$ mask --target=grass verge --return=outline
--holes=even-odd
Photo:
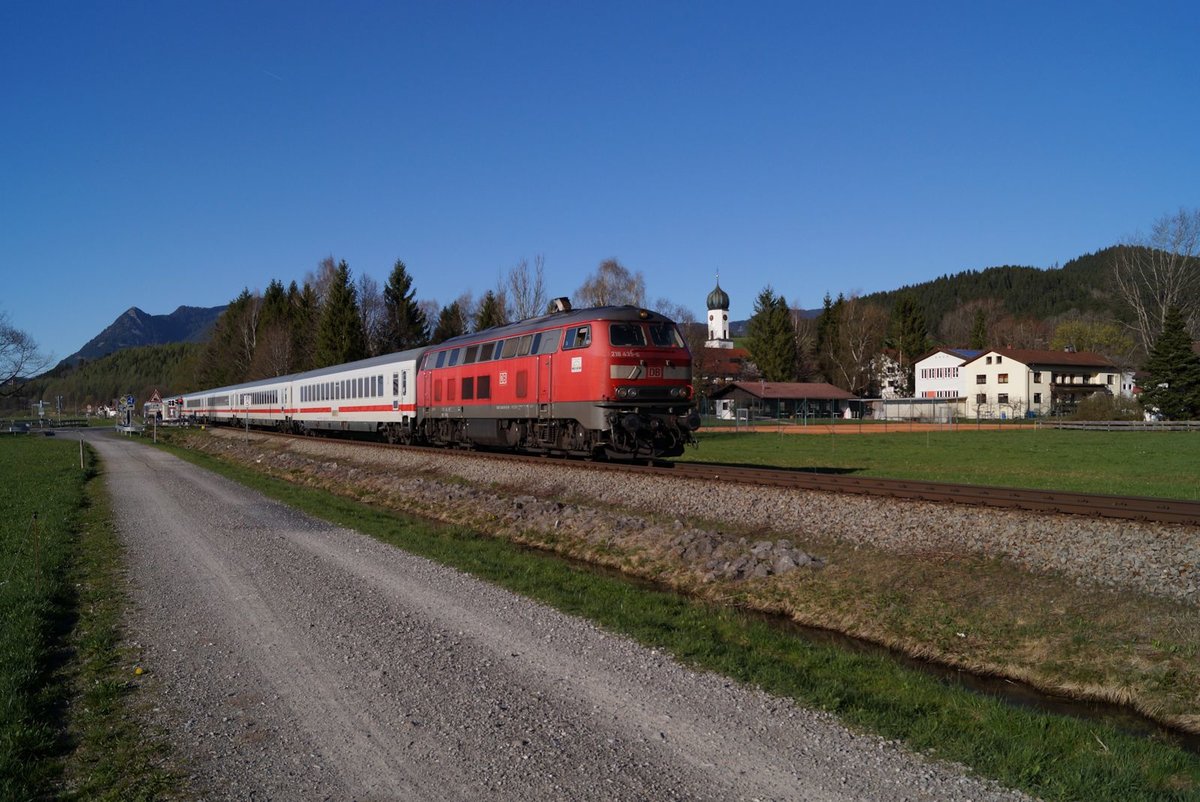
[[[79,469],[79,443],[63,439],[18,437],[0,441],[0,476],[5,476],[6,492],[0,498],[0,700],[0,799],[159,799],[175,782],[159,765],[160,741],[147,737],[132,715],[134,685],[120,640],[119,622],[124,599],[121,589],[119,547],[109,520],[108,505],[95,471]]]
[[[640,587],[633,583],[457,527],[437,527],[323,491],[303,487],[189,450],[179,454],[316,516],[362,531],[406,550],[455,567],[670,652],[686,663],[718,672],[804,704],[834,712],[850,724],[904,742],[913,749],[967,765],[980,774],[1049,800],[1193,800],[1200,791],[1200,758],[1162,740],[1134,737],[1108,726],[1021,709],[950,686],[884,658],[813,644],[736,610],[704,604],[673,593]]]
[[[699,447],[688,450],[680,460],[852,472],[858,475],[1097,493],[1200,499],[1200,463],[1195,458],[1200,436],[1192,432],[1100,432],[1042,429],[973,429],[964,425],[954,430],[857,436],[818,426],[825,434],[738,433],[727,431],[699,431]]]

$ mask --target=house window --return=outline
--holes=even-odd
[[[1037,404],[1041,404],[1041,398],[1042,394],[1039,392],[1033,393],[1033,403]]]
[[[1106,382],[1110,387],[1113,383],[1113,375],[1111,374],[1107,374],[1106,378],[1107,380]]]
[[[1002,393],[998,395],[998,404],[1007,404],[1009,400],[1009,397],[1007,393]]]
[[[1002,357],[998,355],[997,355],[995,359],[996,364],[1000,364],[1002,361]]]
[[[1009,374],[1003,373],[1005,374],[998,374],[997,380],[999,384],[1004,384],[1008,383]]]
[[[976,379],[976,384],[981,385],[986,383],[986,374],[977,374]]]
[[[987,397],[985,393],[980,393],[976,395],[975,400],[976,404],[982,405],[987,403]]]
[[[987,356],[986,359],[986,364],[992,364],[993,360],[992,356]]]
[[[1041,383],[1041,371],[1034,371],[1032,379],[1033,383]]]

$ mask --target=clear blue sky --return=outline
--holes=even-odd
[[[646,276],[649,296],[689,305],[699,318],[718,269],[735,318],[749,317],[756,294],[768,283],[797,307],[819,307],[823,295],[888,289],[967,269],[1011,263],[1047,267],[1131,237],[1168,212],[1200,205],[1200,11],[1194,3],[1018,2],[873,3],[589,2],[9,2],[0,3],[0,239],[5,267],[0,309],[58,359],[73,352],[131,305],[162,315],[182,304],[213,307],[273,279],[300,280],[329,254],[383,282],[398,257],[407,263],[420,298],[447,303],[465,290],[482,293],[519,260],[544,254],[551,295],[569,295],[609,256]]]

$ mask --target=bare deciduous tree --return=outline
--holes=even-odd
[[[0,313],[0,396],[14,395],[23,385],[25,380],[43,372],[50,365],[50,359],[40,353],[37,344],[27,333],[12,326],[6,313]]]
[[[508,271],[501,288],[506,299],[508,320],[517,321],[544,314],[546,310],[548,300],[544,284],[544,256],[539,254],[534,257],[532,272],[528,260],[524,259]]]
[[[1133,313],[1132,331],[1143,351],[1149,353],[1162,330],[1167,310],[1176,305],[1183,313],[1189,332],[1195,337],[1200,319],[1200,210],[1181,210],[1158,219],[1147,237],[1136,237],[1115,252],[1113,273],[1117,291]]]
[[[367,341],[369,355],[374,356],[382,353],[382,344],[385,321],[385,309],[380,285],[376,280],[364,272],[357,280],[357,287],[360,315]]]
[[[645,292],[645,280],[642,272],[631,272],[615,259],[607,259],[600,264],[594,273],[589,276],[576,292],[574,298],[574,305],[578,307],[620,305],[629,305],[640,306],[644,304]]]
[[[328,296],[337,268],[337,262],[331,254],[318,263],[316,270],[306,274],[304,282],[314,288],[319,306],[323,306]]]
[[[839,362],[842,375],[837,384],[858,395],[866,395],[873,392],[872,384],[873,380],[871,365],[882,348],[885,340],[889,321],[887,312],[881,307],[864,301],[857,297],[851,297],[844,305],[840,321],[841,355]]]

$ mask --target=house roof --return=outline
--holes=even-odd
[[[918,362],[941,353],[949,354],[964,360],[970,360],[984,354],[985,350],[956,348],[938,347],[926,353],[917,359]]]
[[[744,363],[749,360],[749,352],[743,348],[714,348],[704,347],[702,370],[707,375],[730,376],[740,375],[745,368]]]
[[[982,352],[964,364],[969,364],[980,359],[986,354],[996,354],[1026,365],[1040,365],[1113,368],[1111,360],[1094,352],[1077,352],[1029,349],[995,349],[990,351]]]
[[[729,394],[737,388],[756,398],[765,399],[803,400],[849,400],[857,398],[857,396],[831,384],[818,382],[733,382],[721,388],[712,394],[711,398],[718,398]]]

